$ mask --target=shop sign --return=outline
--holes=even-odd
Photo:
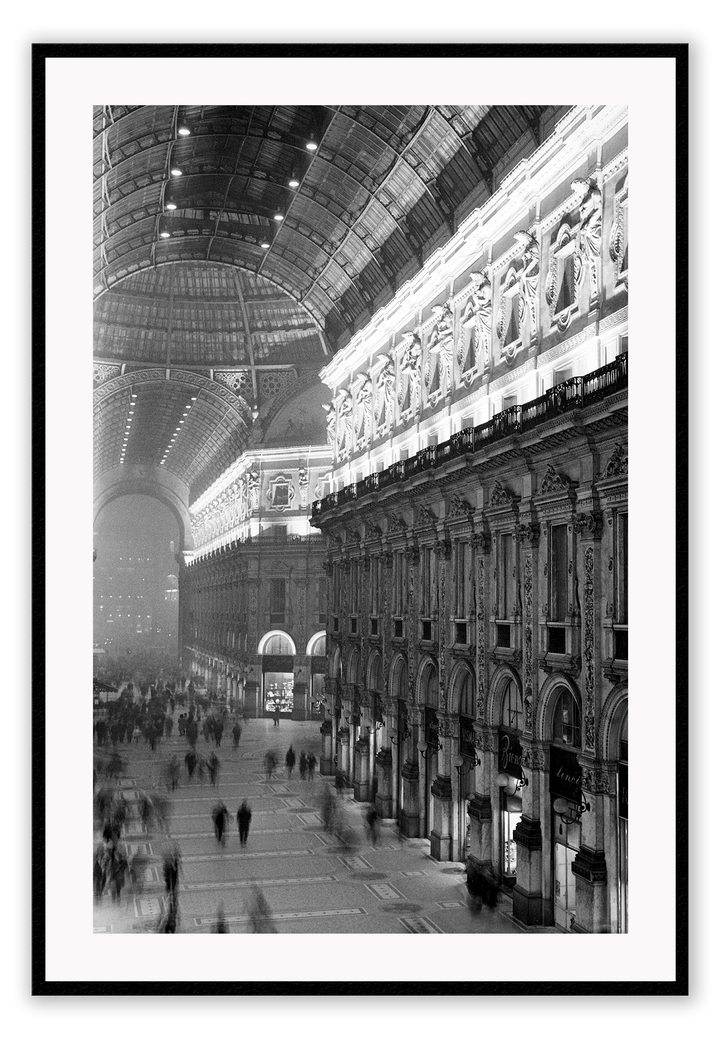
[[[582,771],[575,754],[551,745],[550,756],[550,793],[555,796],[559,796],[574,802],[581,802],[581,791]]]
[[[522,751],[519,738],[506,733],[501,732],[499,737],[498,752],[498,768],[499,772],[507,773],[514,777],[522,778]]]
[[[627,821],[627,767],[621,762],[618,768],[618,813]]]

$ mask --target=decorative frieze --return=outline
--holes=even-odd
[[[628,474],[628,455],[624,446],[621,442],[616,444],[603,472],[599,475],[598,479],[603,481]]]
[[[495,507],[509,505],[517,501],[517,496],[514,495],[511,490],[502,486],[497,478],[494,483],[493,488],[490,495],[489,502],[490,507]]]
[[[585,736],[585,746],[586,750],[595,752],[595,684],[594,673],[595,651],[594,612],[594,551],[592,546],[588,546],[585,550],[584,557],[584,584],[583,631],[584,635],[583,650],[583,659],[585,678],[585,714],[584,718]]]
[[[532,737],[534,730],[533,681],[533,620],[534,616],[533,603],[533,581],[532,558],[528,554],[525,559],[523,583],[524,593],[524,607],[523,611],[524,625],[524,654],[523,658],[524,668],[524,692],[525,732]]]

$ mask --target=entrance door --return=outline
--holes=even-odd
[[[572,870],[572,864],[578,852],[581,827],[579,823],[568,824],[555,814],[554,819],[555,838],[554,843],[554,918],[555,924],[569,931],[575,919],[576,903],[575,875]]]

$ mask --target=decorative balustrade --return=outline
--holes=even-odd
[[[441,465],[455,458],[478,451],[490,443],[514,434],[524,433],[547,421],[570,411],[592,405],[627,387],[627,351],[609,364],[581,377],[574,377],[550,389],[541,396],[525,404],[506,408],[481,425],[464,429],[438,445],[428,447],[402,462],[397,462],[386,468],[312,503],[312,517],[317,517],[332,509]]]

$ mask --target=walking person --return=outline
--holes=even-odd
[[[218,779],[220,765],[220,761],[214,751],[212,752],[208,761],[208,769],[211,785],[215,786]]]
[[[197,754],[192,748],[185,756],[185,763],[188,774],[188,781],[192,781],[194,772],[196,768],[198,760]]]
[[[317,760],[315,754],[311,752],[307,758],[308,780],[313,781],[314,777]]]
[[[216,840],[224,846],[226,837],[225,831],[229,816],[227,809],[222,801],[219,800],[212,812],[212,817],[215,829]]]
[[[274,725],[279,727],[280,723],[280,718],[281,710],[279,705],[276,705],[274,711]]]
[[[288,779],[291,779],[296,757],[293,749],[291,744],[286,754],[285,763],[287,769],[288,775]]]
[[[264,758],[267,781],[270,781],[276,767],[277,761],[275,754],[269,749],[265,754]]]
[[[307,765],[307,757],[304,751],[300,755],[299,767],[300,777],[304,781],[306,777]]]
[[[237,812],[237,819],[240,845],[245,846],[247,842],[252,812],[245,799],[243,800]]]
[[[239,722],[236,717],[235,723],[232,730],[233,740],[233,751],[237,750],[240,740],[242,729]]]

